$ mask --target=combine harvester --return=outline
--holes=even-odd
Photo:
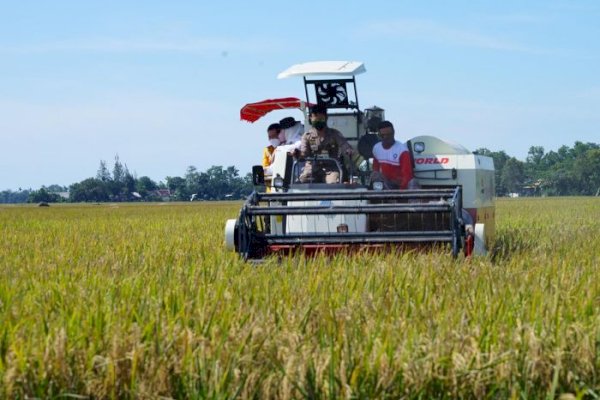
[[[226,221],[225,240],[227,248],[237,251],[245,260],[259,260],[270,255],[282,255],[298,251],[309,253],[333,253],[356,250],[425,247],[435,246],[449,249],[455,257],[462,252],[467,256],[485,253],[494,236],[494,167],[492,158],[473,154],[463,147],[432,136],[417,136],[407,142],[411,152],[418,189],[400,190],[383,190],[381,182],[370,182],[373,145],[378,142],[377,124],[384,119],[384,109],[374,107],[360,111],[356,89],[355,76],[366,71],[362,62],[322,61],[295,65],[279,74],[278,78],[303,76],[307,101],[294,98],[274,99],[248,104],[241,110],[241,118],[253,122],[272,110],[298,108],[303,112],[308,127],[307,105],[320,104],[328,107],[328,126],[340,130],[355,150],[355,157],[341,161],[320,157],[309,161],[331,164],[338,168],[340,175],[339,183],[300,183],[299,176],[306,161],[293,158],[284,147],[277,147],[270,177],[266,181],[262,166],[253,166],[253,181],[257,190],[250,195],[242,207],[238,218]]]

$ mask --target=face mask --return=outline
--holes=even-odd
[[[269,142],[271,146],[276,147],[280,144],[280,140],[276,138],[277,139],[270,139]]]
[[[320,130],[326,127],[326,121],[318,120],[314,121],[311,121],[311,124],[315,129]]]

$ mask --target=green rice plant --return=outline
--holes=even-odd
[[[498,199],[496,241],[490,257],[454,260],[447,251],[340,254],[329,258],[298,255],[268,260],[259,266],[246,263],[223,247],[224,220],[237,216],[240,203],[122,204],[0,207],[0,398],[59,398],[71,396],[86,398],[537,398],[592,398],[600,396],[600,199],[591,198]]]

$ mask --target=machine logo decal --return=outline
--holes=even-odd
[[[447,164],[449,163],[449,159],[448,157],[438,158],[432,157],[429,157],[425,158],[416,158],[415,161],[416,164]]]

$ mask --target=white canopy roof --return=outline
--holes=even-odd
[[[293,65],[284,71],[278,74],[277,78],[280,79],[296,76],[319,75],[342,75],[351,76],[366,72],[363,62],[353,61],[317,61]]]

